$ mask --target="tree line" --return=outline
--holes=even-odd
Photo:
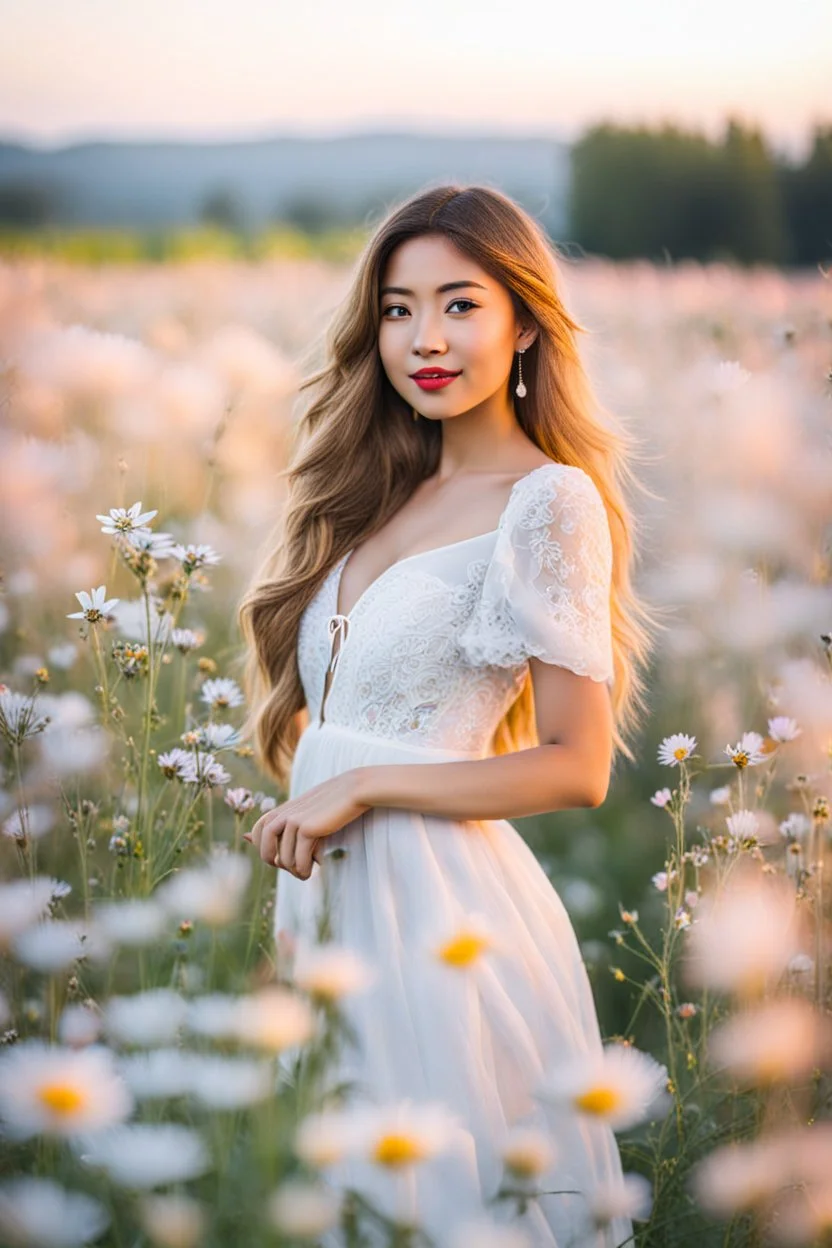
[[[618,259],[642,257],[657,259],[736,260],[743,264],[766,263],[788,266],[827,265],[832,258],[832,125],[816,124],[807,155],[801,162],[778,158],[759,129],[730,118],[719,141],[669,124],[656,128],[600,124],[586,131],[573,147],[568,205],[570,241],[585,251]]]

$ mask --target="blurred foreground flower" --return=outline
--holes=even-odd
[[[305,1239],[316,1238],[337,1225],[341,1207],[341,1195],[319,1183],[300,1179],[289,1179],[282,1184],[269,1199],[267,1207],[268,1216],[272,1226],[284,1235]]]
[[[0,1185],[0,1241],[15,1248],[78,1248],[98,1238],[110,1224],[110,1216],[101,1202],[84,1193],[70,1191],[51,1179],[27,1176],[5,1180]]]
[[[361,956],[351,949],[334,944],[316,946],[300,945],[297,950],[293,973],[293,979],[296,985],[315,999],[321,1001],[335,1002],[347,996],[363,991],[375,982],[376,974]]]
[[[225,926],[238,916],[252,870],[251,861],[242,854],[231,852],[224,846],[216,846],[204,865],[183,869],[168,877],[156,890],[153,897],[168,913],[177,918],[186,916],[214,927]]]
[[[207,1222],[206,1209],[199,1201],[183,1193],[149,1194],[143,1196],[139,1203],[140,1220],[147,1235],[160,1248],[195,1248],[202,1242]]]
[[[117,1070],[113,1054],[103,1046],[95,1045],[80,1050],[48,1044],[40,1039],[29,1039],[0,1052],[0,1119],[10,1136],[22,1138],[41,1133],[68,1136],[107,1127],[128,1117],[133,1108],[133,1097]]]
[[[40,714],[37,705],[36,696],[25,696],[3,687],[0,691],[0,734],[10,747],[17,747],[25,741],[43,731],[50,722],[50,718]]]
[[[135,1123],[107,1129],[73,1141],[73,1145],[84,1164],[104,1170],[112,1181],[127,1188],[146,1189],[183,1181],[199,1176],[211,1168],[211,1158],[201,1137],[196,1131],[175,1123]]]
[[[539,1098],[563,1109],[607,1122],[615,1131],[628,1128],[648,1119],[664,1116],[671,1105],[666,1089],[668,1070],[649,1055],[628,1045],[610,1044],[597,1053],[579,1054],[564,1062],[546,1076],[537,1093]]]
[[[758,1085],[776,1082],[791,1082],[808,1076],[817,1065],[828,1060],[831,1055],[829,1020],[818,1013],[812,1003],[801,997],[788,997],[766,1002],[722,1022],[710,1034],[708,1044],[709,1059],[716,1065],[726,1069],[744,1082]]]
[[[640,1174],[634,1173],[624,1173],[620,1178],[616,1178],[597,1186],[590,1195],[589,1202],[590,1213],[596,1226],[603,1226],[620,1216],[636,1220],[645,1220],[649,1217],[652,1206],[652,1186],[649,1180]]]
[[[690,930],[683,973],[689,984],[701,985],[747,997],[756,996],[775,984],[794,955],[803,951],[801,924],[793,887],[781,876],[764,874],[751,865],[735,870],[722,887],[704,895],[697,909],[697,922]]]

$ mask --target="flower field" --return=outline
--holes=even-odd
[[[265,869],[243,838],[258,816],[285,798],[258,769],[238,730],[245,710],[235,606],[281,509],[279,471],[291,443],[301,356],[346,288],[347,270],[314,257],[94,267],[29,256],[0,265],[0,1244],[22,1245],[267,1246],[327,1243],[429,1245],[409,1196],[413,1171],[448,1148],[456,1124],[442,1103],[355,1107],[341,1102],[328,1076],[337,1046],[351,1043],[344,1005],[371,982],[375,969],[330,942],[299,948],[271,937],[276,873]],[[602,1059],[544,1072],[536,1095],[565,1115],[608,1121],[619,1137],[625,1184],[587,1195],[584,1237],[569,1248],[598,1248],[613,1217],[632,1216],[639,1248],[832,1243],[832,1023],[830,1017],[832,726],[832,284],[824,273],[590,262],[563,266],[565,302],[589,331],[580,344],[599,397],[638,437],[645,494],[632,500],[639,521],[637,582],[664,621],[649,679],[649,710],[634,765],[619,764],[604,807],[521,821],[520,827],[562,896],[580,936],[607,1042]],[[559,1142],[519,1123],[502,1140],[505,1175],[487,1218],[458,1227],[446,1248],[536,1248],[514,1218],[542,1191]],[[448,976],[475,977],[490,954],[487,933],[438,933],[434,952]],[[381,1206],[329,1180],[349,1157],[384,1175],[390,1198]]]

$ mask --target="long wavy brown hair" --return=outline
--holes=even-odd
[[[505,286],[520,320],[532,317],[540,331],[523,358],[527,397],[517,407],[517,421],[528,437],[552,460],[581,467],[594,479],[606,505],[613,543],[611,610],[615,674],[612,692],[614,755],[635,759],[627,738],[637,729],[646,709],[644,677],[658,620],[636,594],[631,578],[636,523],[624,495],[629,486],[648,492],[632,472],[634,438],[618,429],[595,396],[579,356],[577,335],[589,332],[569,315],[560,297],[555,249],[540,226],[522,207],[500,191],[484,186],[443,185],[422,191],[389,210],[359,255],[350,289],[308,357],[311,371],[299,388],[312,391],[312,401],[299,419],[289,463],[280,475],[288,479],[286,504],[265,544],[263,558],[238,608],[238,620],[246,643],[244,681],[250,711],[241,734],[253,743],[258,763],[285,789],[296,744],[308,718],[296,657],[300,617],[336,561],[384,525],[440,463],[442,422],[412,419],[412,407],[389,383],[379,355],[380,291],[386,264],[400,243],[424,235],[443,235]],[[491,749],[498,754],[538,744],[530,676],[494,733]]]

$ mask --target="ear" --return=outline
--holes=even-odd
[[[527,350],[536,340],[539,333],[539,326],[533,323],[523,325],[518,325],[515,350]]]

